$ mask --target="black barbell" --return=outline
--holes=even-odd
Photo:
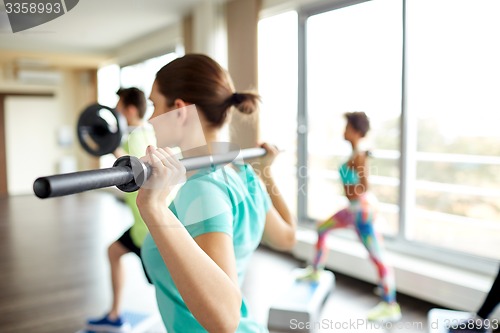
[[[151,173],[151,169],[149,165],[132,156],[122,156],[115,161],[113,167],[41,177],[35,180],[33,187],[35,195],[40,198],[58,197],[111,186],[115,186],[125,192],[132,192],[138,190],[145,182]],[[102,156],[113,152],[121,145],[125,133],[129,132],[125,118],[117,111],[109,107],[95,103],[84,109],[79,117],[77,125],[77,133],[79,141],[85,151],[94,156]],[[236,144],[218,142],[212,144],[212,150],[224,152],[212,155],[200,156],[181,160],[187,171],[230,163],[238,158],[249,159],[265,155],[267,150],[260,148],[253,148],[240,150]]]
[[[63,196],[111,186],[116,186],[121,190],[127,192],[132,192],[138,190],[146,181],[151,173],[151,167],[136,157],[130,156],[122,156],[116,160],[113,167],[109,168],[100,169],[41,177],[35,180],[33,187],[34,192],[36,196],[43,199],[51,197]],[[230,163],[237,159],[249,159],[266,155],[266,150],[263,148],[250,148],[241,150],[230,150],[224,153],[187,158],[180,160],[188,171]],[[225,146],[234,148],[235,144],[225,143],[220,143]]]

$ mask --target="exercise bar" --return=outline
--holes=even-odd
[[[145,182],[151,173],[151,167],[137,158],[132,156],[123,156],[116,160],[113,167],[109,168],[85,171],[42,177],[35,180],[33,187],[34,192],[36,196],[42,199],[53,197],[63,196],[111,186],[116,186],[121,190],[127,192],[132,192],[138,190]],[[237,159],[249,159],[262,156],[266,154],[265,148],[250,148],[239,151],[231,151],[221,154],[193,157],[180,160],[185,167],[187,171],[208,167],[213,167],[216,165],[230,163]]]

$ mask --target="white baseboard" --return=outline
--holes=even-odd
[[[491,286],[494,277],[464,270],[389,251],[386,251],[388,261],[395,271],[397,291],[404,294],[433,303],[437,305],[453,309],[474,312],[478,310]],[[329,251],[326,263],[327,268],[358,279],[375,284],[378,280],[375,267],[368,258],[368,253],[361,243],[331,235],[327,240]],[[314,250],[317,238],[315,230],[300,229],[297,234],[297,243],[292,253],[296,258],[310,262],[314,255]],[[500,306],[496,310],[492,317],[500,319]]]

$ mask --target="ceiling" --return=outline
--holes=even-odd
[[[186,12],[195,5],[204,0],[80,0],[76,6],[65,14],[51,21],[36,27],[21,32],[13,33],[7,16],[3,2],[0,2],[0,51],[56,52],[91,53],[108,53],[132,40],[156,31],[179,21]]]

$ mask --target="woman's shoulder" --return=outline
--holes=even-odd
[[[209,168],[200,170],[186,181],[182,188],[184,192],[187,192],[197,196],[215,194],[222,191],[226,193],[237,189],[238,183],[238,174],[240,173],[228,166],[223,166],[213,169]]]
[[[223,189],[225,191],[237,191],[246,188],[250,183],[254,183],[258,176],[250,164],[234,164],[236,165],[229,164],[212,170],[208,169],[202,170],[189,178],[183,187],[186,190],[193,191]]]
[[[369,150],[366,150],[362,151],[358,151],[354,154],[353,155],[352,160],[354,165],[362,165],[366,163],[368,158],[371,157],[371,153]]]
[[[182,187],[182,189],[195,192],[198,192],[206,190],[207,191],[213,190],[219,187],[221,182],[220,177],[217,176],[218,169],[210,170],[208,168],[200,170],[195,174],[187,179],[186,183]]]

